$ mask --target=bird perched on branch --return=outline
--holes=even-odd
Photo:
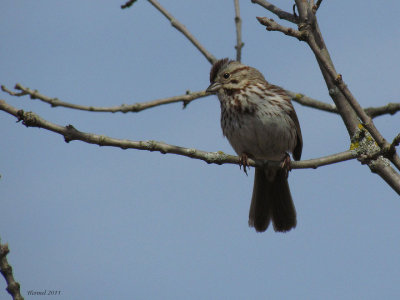
[[[302,135],[298,119],[290,98],[282,88],[268,83],[260,72],[256,69],[226,58],[216,62],[211,68],[210,77],[210,85],[206,91],[216,93],[219,99],[221,108],[221,126],[224,134],[240,158],[245,171],[248,158],[261,161],[282,161],[281,168],[256,167],[253,191],[249,215],[249,225],[259,232],[266,231],[271,221],[275,231],[282,232],[288,231],[295,227],[297,223],[295,207],[291,195],[287,179],[290,168],[290,152],[295,160],[300,160],[302,151]]]

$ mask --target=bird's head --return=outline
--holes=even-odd
[[[251,67],[244,65],[239,62],[231,60],[225,58],[217,61],[212,67],[210,73],[210,85],[206,91],[212,93],[218,93],[222,89],[228,90],[232,90],[243,89],[248,85],[250,81],[256,82],[258,81],[265,82],[263,75],[257,70]]]

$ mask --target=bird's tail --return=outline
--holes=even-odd
[[[274,230],[280,232],[285,232],[295,228],[297,223],[295,206],[292,199],[286,175],[283,170],[277,170],[273,177],[266,173],[272,171],[261,168],[255,168],[255,177],[252,197],[249,215],[249,226],[254,227],[257,232],[264,232],[268,227],[271,220],[273,224]]]

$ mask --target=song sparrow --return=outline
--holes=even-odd
[[[256,231],[261,232],[265,231],[271,220],[275,231],[284,232],[288,231],[296,226],[296,214],[287,179],[290,157],[288,153],[292,153],[294,160],[300,160],[302,150],[302,136],[298,119],[290,98],[282,88],[268,83],[260,72],[256,69],[226,58],[216,62],[212,67],[210,74],[210,85],[206,91],[218,94],[221,107],[221,126],[224,134],[228,139],[235,152],[240,156],[245,168],[248,157],[262,161],[282,161],[282,168],[266,168],[256,167],[254,184],[249,216],[249,226],[255,227]]]

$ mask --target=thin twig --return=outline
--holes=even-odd
[[[373,107],[365,108],[364,111],[372,118],[373,118],[387,114],[393,115],[399,111],[400,111],[400,103],[387,103],[389,104],[379,107]]]
[[[20,293],[20,285],[19,283],[15,281],[13,274],[11,264],[10,266],[6,257],[9,252],[9,249],[7,244],[1,244],[0,242],[0,271],[7,283],[7,287],[6,289],[11,296],[12,296],[14,300],[22,300],[24,299]]]
[[[338,114],[338,111],[335,105],[323,102],[312,98],[302,94],[293,92],[288,90],[286,90],[287,94],[290,96],[293,101],[298,103],[304,106],[311,107],[320,110],[324,111]]]
[[[272,4],[267,1],[263,0],[252,0],[251,2],[259,5],[265,8],[271,12],[276,15],[281,19],[283,19],[296,24],[298,23],[298,17],[293,14],[286,12]]]
[[[240,13],[239,0],[234,0],[235,14],[236,35],[237,42],[235,47],[236,51],[236,60],[240,62],[241,60],[241,51],[244,45],[244,44],[242,41],[242,29],[241,31],[242,25],[242,21],[240,15]]]
[[[266,30],[271,31],[278,31],[290,36],[295,37],[300,40],[305,40],[305,38],[304,33],[295,29],[281,25],[272,19],[265,17],[257,17],[257,19],[262,25],[266,26]]]
[[[3,85],[1,87],[2,90],[12,96],[20,97],[23,96],[29,96],[33,99],[36,99],[47,103],[53,107],[63,107],[80,110],[98,112],[121,112],[125,113],[130,112],[139,112],[146,109],[162,105],[180,102],[182,102],[185,107],[194,100],[211,95],[205,91],[189,92],[189,91],[184,95],[175,96],[171,97],[144,102],[140,102],[132,104],[123,104],[119,106],[109,107],[98,107],[74,104],[69,102],[62,101],[57,98],[52,98],[42,94],[37,91],[23,86],[17,83],[15,87],[19,92],[13,92]],[[293,101],[305,106],[332,113],[339,113],[335,105],[323,102],[312,98],[303,94],[294,92],[287,89],[286,91]],[[386,114],[394,114],[400,110],[400,103],[390,103],[380,107],[370,107],[365,109],[366,113],[372,117],[372,118]]]
[[[298,161],[291,161],[290,165],[292,169],[300,169],[311,168],[315,169],[319,167],[349,160],[357,158],[357,152],[352,150],[349,150],[342,152],[322,157],[314,159]]]
[[[28,127],[36,127],[45,129],[59,134],[63,136],[65,141],[69,142],[73,140],[79,140],[84,142],[101,146],[105,146],[118,147],[122,149],[132,149],[152,151],[157,151],[163,154],[175,154],[205,161],[210,164],[241,164],[240,157],[226,154],[222,152],[208,152],[191,148],[187,148],[168,144],[163,142],[155,141],[134,141],[123,139],[118,139],[101,135],[79,131],[71,125],[65,126],[61,126],[50,122],[42,118],[38,115],[32,112],[25,112],[10,105],[3,100],[0,100],[0,110],[4,111],[16,117],[18,121],[22,121],[22,124]],[[290,165],[291,169],[296,169],[315,168],[339,162],[357,158],[357,151],[349,150],[344,152],[339,153],[319,158],[300,161],[292,161]],[[255,162],[249,158],[249,166],[263,166],[263,162]],[[267,162],[271,166],[280,166],[280,162]]]
[[[20,93],[16,93],[11,91],[4,86],[0,86],[2,90],[13,96],[22,96],[29,95],[33,99],[38,99],[44,102],[49,104],[53,107],[57,107],[57,106],[80,110],[96,112],[113,112],[111,113],[120,112],[126,113],[129,112],[138,112],[150,108],[157,106],[173,103],[179,102],[183,102],[185,108],[191,101],[207,96],[211,94],[205,91],[187,92],[187,94],[183,95],[160,99],[152,100],[152,101],[136,103],[127,105],[123,104],[119,106],[109,107],[100,107],[81,105],[71,103],[62,101],[57,98],[52,98],[39,93],[37,90],[32,90],[23,86],[20,84],[16,84],[15,89],[21,91]]]
[[[332,113],[339,114],[339,112],[335,105],[323,102],[312,98],[300,93],[296,93],[288,90],[285,90],[290,97],[293,101],[305,106]],[[388,114],[393,115],[400,111],[400,103],[388,103],[387,105],[376,107],[372,107],[364,108],[364,111],[372,118]]]
[[[189,32],[187,28],[171,15],[165,8],[161,6],[159,2],[155,0],[147,0],[158,10],[170,21],[172,26],[182,33],[206,58],[211,64],[212,64],[218,60],[201,45],[199,41]]]

